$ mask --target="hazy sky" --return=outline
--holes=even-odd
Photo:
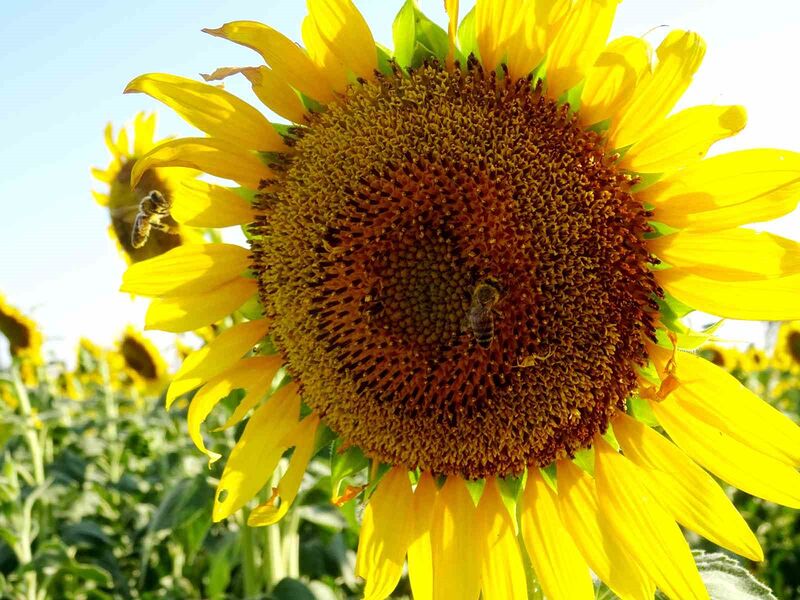
[[[0,59],[3,81],[0,96],[0,256],[0,293],[40,322],[49,342],[48,348],[61,356],[71,355],[78,336],[85,335],[101,343],[110,343],[128,322],[141,326],[146,302],[132,300],[117,291],[124,265],[106,232],[108,217],[91,197],[90,188],[103,189],[90,178],[90,166],[105,166],[109,159],[101,134],[108,120],[117,126],[130,120],[139,109],[160,111],[159,135],[198,135],[195,131],[146,95],[121,95],[126,82],[143,72],[160,71],[194,77],[217,67],[256,65],[259,57],[251,51],[201,33],[201,27],[217,27],[228,21],[246,19],[267,22],[298,41],[305,3],[301,1],[141,0],[135,3],[15,1],[0,1]],[[749,109],[749,126],[738,138],[717,146],[717,152],[738,148],[770,146],[800,151],[799,75],[800,37],[800,1],[789,0],[626,0],[620,7],[613,35],[645,35],[655,45],[668,30],[658,25],[696,30],[705,36],[709,46],[705,64],[682,106],[703,103],[741,103]],[[389,0],[356,0],[379,41],[391,47],[391,21],[401,2]],[[723,332],[734,340],[758,339],[760,328],[732,324]],[[441,0],[421,0],[421,6],[434,20],[445,23]],[[770,229],[800,239],[796,214]],[[259,106],[246,84],[231,81],[226,87]]]

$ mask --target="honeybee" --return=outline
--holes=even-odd
[[[478,345],[488,349],[494,337],[494,318],[495,306],[499,300],[501,295],[499,283],[491,279],[486,279],[478,282],[473,291],[470,306],[467,315],[467,321]]]
[[[153,190],[140,201],[138,213],[136,215],[131,233],[131,245],[136,249],[142,248],[146,243],[152,229],[167,232],[171,232],[173,228],[171,225],[161,222],[165,219],[170,217],[171,201],[158,191]]]

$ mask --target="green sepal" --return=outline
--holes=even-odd
[[[477,506],[483,493],[486,483],[484,479],[480,479],[478,480],[465,480],[464,482],[471,497],[475,505]]]
[[[515,524],[517,521],[517,507],[520,496],[525,487],[527,479],[527,470],[521,476],[512,476],[504,478],[498,478],[497,481],[502,500]]]
[[[257,320],[264,317],[264,310],[257,295],[247,300],[238,310],[238,312],[249,320]]]
[[[316,434],[313,454],[315,455],[324,447],[331,447],[338,435],[323,423],[320,423]]]
[[[372,468],[372,463],[370,461],[370,471],[372,474],[369,479],[369,481],[364,493],[364,497],[367,498],[371,497],[381,480],[392,467],[392,465],[381,463],[377,465],[377,467]]]
[[[663,223],[655,221],[648,221],[648,225],[652,228],[652,231],[645,234],[644,237],[646,239],[653,239],[678,232],[679,230]]]
[[[378,71],[384,75],[391,75],[393,71],[392,63],[393,59],[391,50],[380,44],[376,44],[378,62]]]
[[[330,464],[331,493],[334,498],[341,496],[341,487],[344,480],[369,466],[369,461],[358,447],[352,446],[343,451],[340,451],[342,444],[341,439],[336,438],[331,445]]]
[[[658,421],[653,412],[649,402],[638,396],[633,396],[627,400],[628,413],[637,420],[646,425],[653,427],[659,426]]]
[[[575,452],[575,456],[572,461],[580,468],[590,474],[594,476],[595,464],[595,454],[593,448],[584,448]]]
[[[674,332],[677,347],[686,350],[694,350],[714,339],[716,332],[725,320],[723,318],[702,331],[696,331],[686,328],[682,333]],[[667,348],[672,349],[673,343],[667,332],[662,329],[656,329],[656,336],[658,345]]]
[[[416,68],[423,64],[427,59],[435,58],[444,64],[449,50],[449,36],[442,28],[428,18],[419,8],[415,0],[406,0],[395,18],[393,25],[394,56],[398,65],[403,68]]]
[[[465,16],[462,20],[458,29],[457,34],[460,49],[464,57],[468,57],[472,54],[479,58],[479,51],[477,43],[475,16],[475,7],[473,7]]]
[[[616,450],[620,450],[620,445],[613,432],[613,428],[609,425],[608,429],[606,431],[601,437],[606,441]]]
[[[631,193],[638,193],[662,179],[664,174],[662,173],[640,173],[633,173],[638,179],[637,183],[631,188]],[[621,158],[628,151],[630,147],[626,147],[621,153],[618,149]]]
[[[557,470],[556,463],[554,462],[541,469],[540,470],[544,480],[555,490],[557,490]]]

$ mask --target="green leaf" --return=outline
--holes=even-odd
[[[702,551],[694,550],[693,555],[702,579],[709,593],[711,600],[778,600],[771,590],[752,576],[737,560],[720,553],[706,553]],[[665,596],[658,591],[655,596],[659,600],[666,600]]]
[[[305,584],[295,579],[285,578],[278,583],[272,591],[271,596],[274,600],[316,600],[314,595]]]

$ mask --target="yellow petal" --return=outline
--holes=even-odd
[[[655,586],[617,540],[615,534],[609,528],[600,513],[594,480],[569,460],[559,461],[557,471],[559,512],[562,521],[591,569],[620,597],[633,600],[652,600],[655,592]]]
[[[288,469],[281,479],[271,498],[251,511],[247,522],[248,526],[255,527],[272,525],[281,520],[291,507],[297,495],[308,464],[314,453],[316,433],[320,422],[318,415],[312,414],[299,423],[289,438],[288,445],[296,447],[290,460]],[[280,502],[276,508],[276,502]]]
[[[693,273],[692,269],[672,268],[655,272],[656,279],[660,286],[681,301],[697,309],[726,318],[750,320],[771,320],[775,321],[800,319],[800,275],[795,275],[765,280],[752,280],[728,281]]]
[[[226,397],[235,389],[244,389],[248,391],[243,402],[252,396],[260,400],[268,388],[272,378],[262,370],[271,359],[263,357],[257,357],[240,360],[231,368],[211,379],[197,392],[190,403],[187,415],[187,423],[190,437],[199,450],[207,454],[212,462],[218,459],[221,455],[208,451],[205,446],[200,429],[202,424],[219,401]]]
[[[642,173],[652,173],[673,172],[695,163],[704,157],[712,145],[716,142],[735,135],[745,127],[747,118],[745,109],[740,106],[714,106],[709,105],[690,108],[680,112],[669,118],[634,145],[625,155],[618,165],[622,168]]]
[[[278,151],[284,147],[282,138],[265,117],[256,109],[236,96],[218,87],[186,78],[168,74],[152,73],[137,77],[129,83],[125,89],[125,93],[142,92],[162,102],[174,110],[185,120],[210,136],[250,150],[263,151]]]
[[[134,122],[134,156],[143,156],[154,144],[154,140],[156,121],[156,113],[148,114],[141,112],[136,115]]]
[[[437,491],[433,476],[428,472],[423,472],[414,492],[413,515],[413,531],[407,553],[409,577],[414,600],[431,600],[433,592],[433,569],[431,543],[431,532],[433,512]]]
[[[185,295],[212,291],[237,278],[249,268],[249,251],[241,246],[230,244],[213,243],[209,244],[195,244],[179,246],[157,257],[132,265],[125,273],[120,291],[146,296],[164,296]]]
[[[527,591],[526,576],[522,558],[522,551],[516,536],[515,525],[503,501],[496,479],[492,478],[486,481],[485,488],[477,509],[477,520],[480,538],[485,542],[481,557],[481,584],[483,600],[527,600]]]
[[[448,15],[448,25],[449,47],[447,62],[448,66],[452,66],[455,55],[458,27],[459,4],[459,0],[444,0],[445,9]]]
[[[772,220],[793,211],[800,200],[800,153],[771,149],[757,149],[730,153],[704,160],[649,187],[637,195],[639,199],[655,206],[655,220],[677,228],[692,228],[701,231],[723,230],[750,223]]]
[[[693,405],[681,401],[681,385],[666,400],[650,403],[657,419],[675,443],[695,461],[725,481],[751,494],[767,500],[795,508],[800,508],[800,475],[793,467],[759,452],[740,442],[713,425],[706,423]]]
[[[175,333],[192,331],[219,321],[232,313],[257,294],[258,288],[255,279],[237,278],[214,290],[185,296],[171,296],[152,300],[145,316],[146,329],[166,331]]]
[[[409,526],[413,517],[413,498],[407,468],[395,467],[383,476],[366,507],[359,541],[356,574],[365,579],[364,600],[385,600],[395,588],[401,577],[406,551],[410,541]]]
[[[251,21],[236,21],[228,23],[217,29],[204,29],[203,31],[212,35],[224,38],[257,51],[276,74],[286,81],[293,87],[317,101],[325,103],[334,98],[333,91],[317,67],[301,47],[279,32],[263,24]]]
[[[698,34],[676,30],[669,33],[657,50],[659,62],[651,76],[646,75],[636,88],[633,98],[617,121],[613,122],[609,134],[610,146],[617,148],[624,148],[644,138],[651,130],[659,125],[675,106],[692,81],[693,76],[699,67],[705,54],[705,44]]]
[[[124,127],[122,127],[119,132],[118,137],[115,144],[116,148],[116,154],[118,157],[123,156],[130,156],[130,146],[129,142],[127,129]]]
[[[309,15],[304,18],[301,28],[302,37],[311,59],[332,90],[340,95],[345,93],[349,83],[346,68],[330,46],[323,38],[313,18]]]
[[[162,167],[185,167],[199,170],[215,176],[235,181],[244,186],[255,190],[260,189],[263,182],[274,179],[274,175],[256,153],[221,140],[210,138],[182,138],[163,143],[153,149],[135,163],[131,173],[131,186],[135,187],[147,169]]]
[[[258,366],[264,377],[264,383],[250,393],[250,390],[244,386],[239,386],[247,389],[247,394],[238,404],[231,415],[224,424],[214,431],[221,431],[227,429],[237,424],[242,421],[250,410],[260,402],[264,395],[270,388],[274,379],[278,372],[284,365],[284,359],[279,355],[259,357],[263,362]]]
[[[92,168],[91,171],[92,175],[98,180],[104,183],[110,184],[116,178],[116,174],[111,172],[111,170],[104,170],[97,168]]]
[[[274,70],[264,67],[257,69],[247,69],[242,72],[250,82],[253,90],[257,97],[269,108],[274,112],[284,118],[295,123],[301,124],[305,123],[308,112],[298,95],[282,77]]]
[[[620,111],[627,103],[631,97],[639,80],[648,71],[650,64],[650,46],[643,39],[629,36],[625,36],[612,41],[600,55],[592,67],[588,70],[581,97],[581,102],[579,115],[583,123],[589,125],[609,119],[615,119]]]
[[[682,402],[692,405],[703,414],[703,419],[708,423],[716,426],[744,444],[764,454],[793,466],[800,466],[800,428],[789,418],[758,397],[725,370],[702,358],[690,353],[680,352],[675,355],[677,375],[681,385],[676,393]]]
[[[594,590],[590,574],[586,563],[569,534],[564,528],[558,510],[555,493],[543,479],[538,469],[529,469],[527,481],[522,500],[521,515],[522,536],[539,582],[545,595],[551,600],[594,599]]]
[[[108,206],[109,202],[109,195],[105,194],[92,190],[91,192],[94,199],[99,205],[104,207]]]
[[[578,0],[577,4],[568,15],[559,33],[556,37],[548,53],[546,78],[548,95],[553,98],[558,98],[566,91],[579,83],[585,76],[604,48],[611,28],[619,0]]]
[[[502,62],[507,51],[508,41],[513,38],[522,28],[522,21],[523,15],[522,4],[521,0],[478,0],[475,7],[475,17],[476,39],[483,67],[488,71],[492,71]]]
[[[218,485],[212,516],[215,522],[227,517],[240,508],[256,495],[269,479],[277,466],[283,453],[289,446],[288,434],[292,433],[299,419],[300,402],[296,384],[289,384],[279,390],[255,411],[249,420],[239,440],[231,452]]]
[[[348,71],[366,79],[372,79],[378,66],[376,45],[369,27],[364,18],[351,0],[307,0],[309,16],[315,24],[321,39],[338,58]]]
[[[642,484],[640,470],[632,463],[621,455],[598,435],[595,440],[595,462],[597,490],[601,512],[608,524],[643,569],[670,598],[708,600],[709,596],[701,579],[689,548],[677,524]]]
[[[476,509],[471,496],[463,480],[457,476],[449,476],[436,497],[431,533],[431,541],[433,572],[433,600],[450,600],[454,598],[461,600],[477,600],[480,593],[480,581],[482,542],[478,533],[476,521]]]
[[[114,158],[118,160],[120,158],[120,154],[115,142],[113,138],[113,126],[111,122],[108,122],[104,130],[104,141],[107,148]]]
[[[195,227],[207,227],[218,228],[246,224],[254,221],[254,215],[250,204],[241,196],[231,189],[195,179],[187,179],[182,181],[172,189],[172,198],[171,215],[177,222]]]
[[[756,538],[722,489],[711,477],[664,437],[643,424],[624,414],[619,414],[614,422],[614,432],[627,458],[639,466],[646,475],[644,482],[650,492],[678,522],[718,545],[756,561],[763,561],[763,553]]]
[[[185,359],[177,372],[174,376],[166,396],[167,408],[180,396],[196,388],[212,378],[228,369],[241,359],[243,355],[253,348],[267,333],[270,323],[266,318],[238,324],[224,331],[205,346],[193,352]]]
[[[731,229],[717,232],[698,232],[686,231],[664,236],[648,241],[648,249],[664,262],[684,270],[714,279],[734,281],[777,278],[800,273],[800,243],[769,233],[761,233],[748,229]]]

